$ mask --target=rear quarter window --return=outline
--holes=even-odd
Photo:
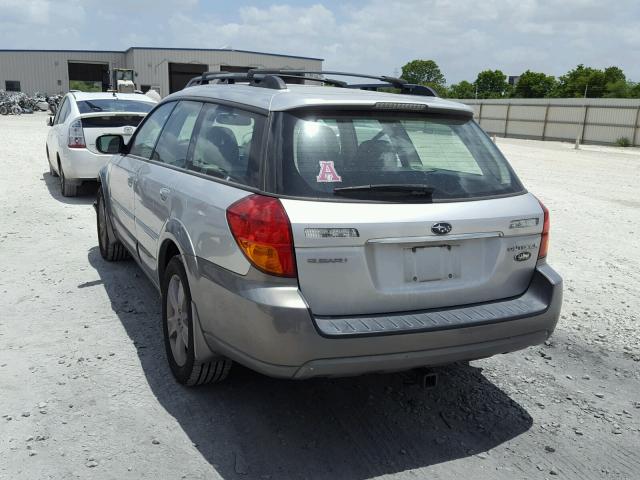
[[[258,187],[260,183],[261,144],[265,122],[265,116],[229,106],[210,104],[205,104],[196,126],[193,151],[187,168],[205,175],[243,185],[254,187]]]

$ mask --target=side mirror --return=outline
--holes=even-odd
[[[54,118],[53,116],[49,116],[46,122],[47,126],[53,126]]]
[[[109,154],[113,154],[124,153],[125,147],[125,143],[124,138],[120,135],[116,135],[109,134],[100,136],[96,140],[96,148],[100,153]]]

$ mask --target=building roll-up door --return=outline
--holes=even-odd
[[[94,63],[68,62],[69,84],[69,89],[85,91],[106,91],[109,87],[109,66],[105,63]]]
[[[190,79],[200,75],[208,70],[208,65],[192,63],[169,63],[169,79],[170,93],[172,93],[183,89]]]

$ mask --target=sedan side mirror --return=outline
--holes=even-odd
[[[53,116],[49,116],[46,123],[49,126],[53,126],[54,117]]]
[[[96,139],[96,149],[101,153],[108,154],[112,154],[125,153],[125,143],[124,138],[120,135],[107,134],[100,136]]]

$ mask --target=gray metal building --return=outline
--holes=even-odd
[[[132,47],[124,51],[48,50],[0,50],[0,89],[51,94],[66,92],[78,84],[89,85],[106,90],[110,82],[110,71],[114,68],[128,68],[134,70],[136,88],[145,91],[150,88],[156,89],[162,97],[181,89],[189,79],[206,71],[244,72],[251,68],[290,68],[310,70],[320,70],[324,59],[239,50],[223,49],[195,49]]]

